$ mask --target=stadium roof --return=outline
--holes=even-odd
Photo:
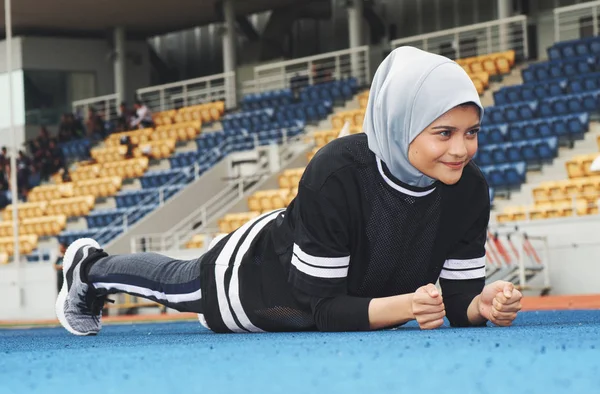
[[[218,20],[217,4],[220,0],[73,0],[12,0],[12,15],[13,35],[65,35],[104,36],[116,26],[124,26],[128,33],[140,37],[147,37],[204,25]],[[304,2],[307,0],[236,0],[236,15],[245,15],[286,6],[291,4]],[[0,7],[0,36],[4,36],[4,7]]]

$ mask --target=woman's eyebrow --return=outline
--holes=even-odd
[[[458,129],[457,127],[446,125],[442,125],[438,126],[432,127],[432,129],[442,129],[453,130],[453,131]],[[477,128],[480,127],[480,123],[478,123],[468,128],[469,129]]]

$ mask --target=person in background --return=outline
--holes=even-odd
[[[90,107],[88,110],[88,118],[86,122],[87,136],[93,139],[101,139],[105,136],[105,132],[104,123],[101,117],[99,116],[94,108]]]
[[[128,131],[132,120],[132,115],[131,111],[127,107],[126,101],[120,104],[119,111],[120,114],[117,120],[116,131],[121,132]]]
[[[57,292],[59,292],[63,285],[63,261],[65,252],[67,247],[65,243],[60,243],[59,246],[59,252],[54,264],[54,268],[57,274]]]
[[[152,118],[152,114],[149,108],[145,104],[138,100],[137,99],[134,105],[136,113],[136,116],[132,118],[130,126],[131,125],[132,129],[139,128],[149,128],[154,127],[154,123]]]

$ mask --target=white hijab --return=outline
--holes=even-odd
[[[465,71],[456,63],[448,58],[411,47],[398,47],[388,55],[377,69],[371,86],[369,98],[364,119],[363,130],[367,135],[369,149],[385,163],[392,175],[405,184],[417,187],[426,187],[431,185],[435,180],[418,171],[410,162],[408,158],[409,144],[428,126],[440,116],[458,105],[471,102],[479,106],[481,118],[483,114],[483,109],[475,86]]]

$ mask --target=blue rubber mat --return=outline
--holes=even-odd
[[[456,329],[445,327],[432,331],[420,331],[414,322],[396,330],[358,333],[213,334],[193,322],[107,326],[97,337],[75,337],[60,329],[0,330],[0,393],[54,393],[58,394],[75,393],[278,393],[436,393],[597,393],[600,386],[600,311],[566,311],[562,312],[529,312],[520,314],[514,326],[509,328],[492,327]]]

